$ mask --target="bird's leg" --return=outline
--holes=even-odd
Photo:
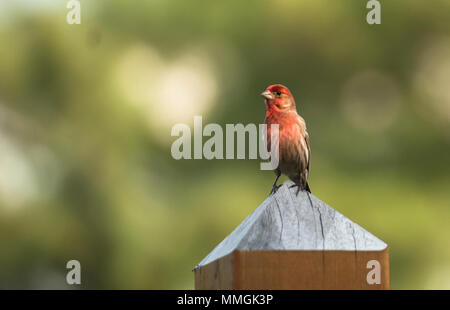
[[[281,174],[282,173],[277,173],[277,175],[272,187],[271,191],[269,195],[270,195],[276,192],[280,186],[277,186],[276,184]]]
[[[311,205],[311,209],[313,206],[313,204],[310,196],[310,192],[309,191],[305,192],[307,193],[308,198]]]

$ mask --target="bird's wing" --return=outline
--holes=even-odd
[[[307,162],[304,162],[302,166],[306,168],[309,175],[310,163],[310,155],[311,153],[310,148],[310,144],[309,135],[306,129],[306,124],[304,120],[301,116],[297,114],[296,118],[299,130],[300,138],[301,136],[300,146],[301,146],[303,150],[302,152],[306,161]]]
[[[309,175],[310,165],[310,158],[311,152],[309,136],[308,132],[305,129],[305,133],[304,138],[306,143],[307,149],[307,155],[308,153],[307,160],[307,169]]]
[[[266,146],[267,153],[268,152],[270,152],[271,148],[271,143],[270,126],[269,121],[267,117],[267,115],[264,121],[265,125],[266,125],[266,129],[263,133],[263,141],[265,142]]]

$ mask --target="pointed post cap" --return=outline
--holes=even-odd
[[[296,187],[291,188],[293,182],[287,181],[280,187],[276,193],[270,196],[241,223],[236,229],[214,248],[195,268],[199,268],[225,256],[236,250],[240,251],[265,250],[317,250],[364,251],[383,251],[388,245],[311,194],[301,190],[296,196],[297,191]]]

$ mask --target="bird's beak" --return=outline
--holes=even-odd
[[[269,100],[274,99],[274,95],[268,90],[265,90],[265,91],[261,93],[261,97],[262,96],[267,99]]]

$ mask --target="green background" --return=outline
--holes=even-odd
[[[294,94],[299,112],[306,120],[311,139],[312,155],[310,185],[315,195],[390,245],[391,287],[395,289],[450,289],[450,4],[449,0],[381,1],[381,25],[366,24],[366,1],[317,1],[259,0],[237,1],[99,0],[81,1],[81,25],[70,25],[66,23],[67,0],[16,1],[0,0],[0,288],[72,288],[65,283],[66,262],[74,258],[82,262],[82,288],[193,289],[193,267],[266,198],[275,174],[259,169],[260,160],[174,160],[171,156],[171,127],[178,122],[193,126],[193,115],[201,115],[205,123],[263,123],[265,106],[260,94],[268,84],[284,83]]]

